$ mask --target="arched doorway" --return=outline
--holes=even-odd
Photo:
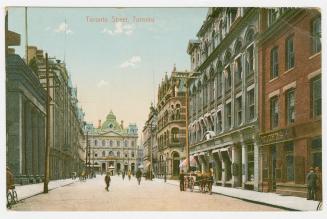
[[[173,176],[178,176],[179,174],[179,170],[180,158],[178,153],[177,152],[173,152],[172,156],[173,164],[172,163],[173,167]]]

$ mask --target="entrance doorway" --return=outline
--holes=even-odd
[[[124,171],[127,172],[128,170],[128,164],[125,164],[124,167]]]
[[[101,170],[101,172],[106,172],[106,164],[104,163],[102,163]]]
[[[179,167],[180,161],[179,154],[177,152],[173,152],[173,157],[172,155],[173,159],[173,176],[178,176],[179,174]]]

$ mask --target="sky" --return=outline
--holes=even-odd
[[[77,87],[79,103],[85,113],[85,120],[97,125],[99,120],[104,121],[111,109],[116,116],[118,121],[124,120],[125,126],[130,123],[137,123],[140,133],[148,116],[151,102],[157,102],[157,88],[166,72],[170,73],[175,63],[177,70],[190,70],[190,58],[186,51],[189,39],[194,39],[204,20],[207,13],[208,8],[28,8],[27,12],[28,36],[28,45],[33,45],[49,53],[49,57],[55,57],[66,62],[68,71],[71,76],[73,85]],[[9,9],[8,25],[10,30],[21,34],[21,45],[14,48],[21,57],[25,57],[25,8],[13,7]]]

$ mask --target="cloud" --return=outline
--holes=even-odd
[[[44,29],[47,31],[48,31],[52,28],[49,26],[48,26]]]
[[[108,85],[108,82],[104,80],[100,80],[97,84],[97,87],[100,88]]]
[[[131,35],[133,32],[134,28],[133,26],[129,24],[125,24],[121,22],[116,22],[114,28],[114,30],[112,30],[105,28],[100,32],[103,33],[111,35],[111,36],[123,34],[127,35]]]
[[[121,64],[120,67],[121,68],[135,67],[137,63],[140,63],[141,61],[141,57],[139,56],[133,56],[133,57],[126,61]]]
[[[61,32],[66,32],[68,34],[72,34],[73,32],[70,28],[67,23],[63,22],[59,24],[57,28],[54,29],[54,32],[60,33]]]

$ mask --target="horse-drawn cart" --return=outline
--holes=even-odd
[[[184,176],[184,187],[186,192],[188,188],[192,193],[197,185],[199,190],[201,192],[209,192],[211,195],[212,190],[213,180],[212,176],[209,174],[203,174],[197,173],[199,174],[189,174]]]

